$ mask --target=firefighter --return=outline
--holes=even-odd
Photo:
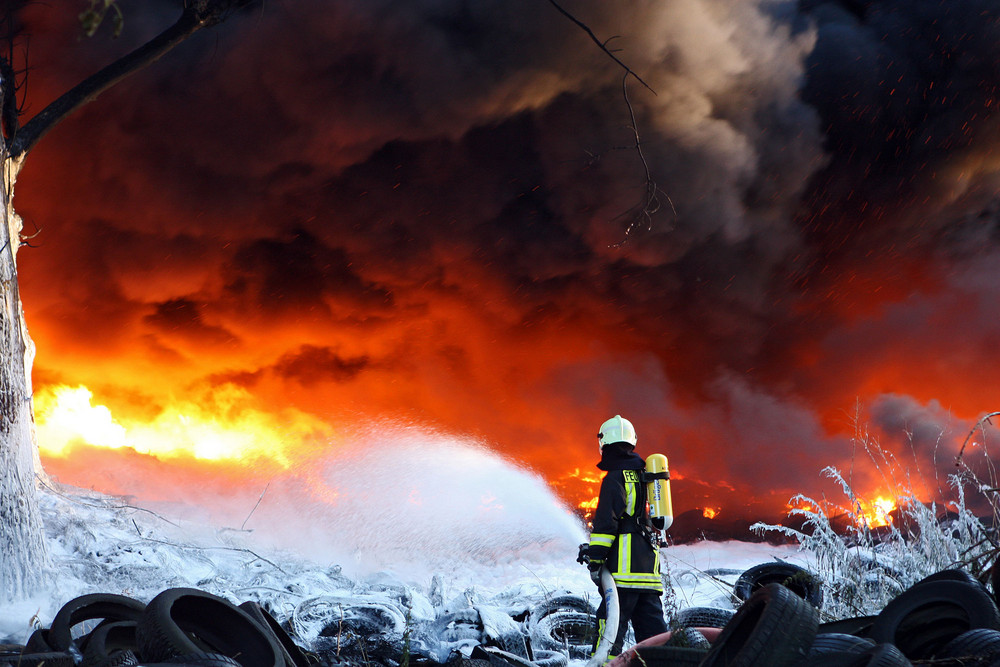
[[[607,630],[616,633],[609,655],[613,657],[619,654],[630,621],[637,642],[667,631],[661,601],[663,586],[660,574],[659,554],[653,543],[649,528],[646,507],[647,493],[643,478],[646,462],[634,452],[637,440],[634,428],[630,421],[617,415],[604,423],[598,436],[601,459],[597,466],[606,473],[602,481],[590,539],[586,549],[591,578],[601,588],[600,573],[602,566],[607,566],[614,580],[619,599],[619,627]],[[605,631],[605,621],[609,613],[603,597],[597,612],[597,629],[594,645],[595,649]]]

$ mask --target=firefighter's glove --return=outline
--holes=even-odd
[[[577,562],[581,564],[589,564],[589,543],[584,543],[579,545],[578,553]]]
[[[600,588],[602,584],[601,581],[601,570],[603,566],[603,563],[594,563],[592,562],[588,564],[590,577],[594,584]]]

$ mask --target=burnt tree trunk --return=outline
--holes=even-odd
[[[5,141],[0,155],[3,159],[3,190],[0,196],[3,224],[0,228],[0,598],[8,600],[22,598],[35,591],[43,580],[49,562],[35,490],[35,463],[37,459],[30,376],[35,349],[25,326],[18,285],[16,258],[22,222],[10,206],[19,163],[9,159]]]
[[[180,17],[173,25],[138,49],[105,67],[58,98],[22,126],[17,117],[13,71],[8,62],[0,62],[0,116],[3,131],[0,137],[0,163],[3,167],[3,187],[0,202],[3,224],[0,230],[0,601],[21,599],[37,591],[45,580],[50,561],[45,543],[36,490],[36,474],[42,474],[35,439],[31,381],[34,346],[27,332],[18,288],[16,254],[20,244],[21,221],[12,208],[14,186],[25,156],[50,129],[71,113],[126,77],[150,64],[203,28],[219,24],[233,11],[251,4],[254,0],[186,0]]]

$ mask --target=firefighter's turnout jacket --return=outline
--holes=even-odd
[[[641,479],[645,466],[643,459],[632,451],[616,445],[606,445],[602,451],[602,460],[596,467],[607,472],[601,484],[588,550],[592,569],[606,564],[619,588],[623,588],[662,592],[662,585],[658,552],[652,546],[646,526],[646,486]]]

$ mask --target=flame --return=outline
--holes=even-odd
[[[598,494],[599,486],[603,478],[603,473],[596,471],[585,471],[576,466],[572,471],[566,473],[550,482],[550,486],[557,492],[572,503],[576,503],[577,513],[589,526],[598,503]]]
[[[598,497],[594,496],[592,499],[580,502],[577,506],[582,512],[584,518],[587,522],[589,524],[598,505]]]
[[[591,472],[584,472],[578,467],[565,476],[590,484],[599,484],[602,480],[602,475]]]
[[[897,504],[893,499],[880,495],[873,500],[869,501],[858,499],[858,516],[859,522],[869,527],[883,527],[891,525],[893,522],[892,512],[897,509]]]
[[[149,420],[116,418],[107,406],[93,403],[94,395],[87,387],[60,385],[46,388],[35,395],[37,431],[40,454],[51,457],[69,457],[74,446],[80,444],[113,449],[127,448],[162,459],[186,457],[211,461],[265,461],[284,469],[290,468],[293,458],[308,438],[329,431],[328,426],[302,413],[291,412],[278,416],[251,409],[248,393],[234,387],[219,388],[204,404],[181,402],[163,409]]]
[[[816,510],[812,504],[800,501],[795,503],[787,503],[785,506],[786,511],[790,514],[792,511],[809,512],[815,512]]]
[[[718,514],[718,509],[713,508],[709,507],[705,507],[703,510],[703,517],[709,519],[714,519]]]

